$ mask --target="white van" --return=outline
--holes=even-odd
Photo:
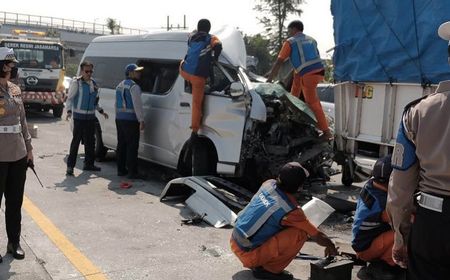
[[[255,88],[246,74],[246,55],[245,46],[240,32],[235,29],[225,27],[211,32],[222,41],[223,49],[218,63],[213,66],[214,79],[208,79],[205,89],[203,126],[200,131],[203,147],[200,157],[203,159],[192,164],[189,141],[191,130],[191,90],[189,85],[179,74],[179,64],[186,54],[188,32],[162,32],[130,36],[115,35],[94,38],[84,53],[83,60],[88,60],[94,63],[94,78],[99,86],[100,104],[109,115],[110,119],[99,118],[99,126],[97,132],[97,156],[103,156],[107,148],[115,150],[117,143],[115,120],[115,88],[120,81],[124,79],[124,67],[131,62],[144,67],[140,84],[143,92],[142,97],[145,115],[145,129],[140,136],[139,157],[146,160],[178,170],[184,175],[191,174],[192,169],[201,169],[202,173],[241,177],[246,173],[253,173],[253,179],[260,178],[265,179],[273,176],[280,166],[288,161],[294,160],[311,165],[310,169],[314,172],[323,167],[323,162],[330,157],[323,154],[329,152],[326,144],[317,142],[317,133],[314,127],[314,117],[305,104],[294,100],[278,85],[264,84]]]

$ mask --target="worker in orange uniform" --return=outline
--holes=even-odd
[[[191,83],[192,87],[192,113],[191,126],[193,137],[195,138],[201,126],[202,110],[202,106],[204,95],[204,89],[206,82],[206,80],[210,75],[211,64],[213,60],[218,61],[218,59],[222,50],[222,45],[220,41],[216,36],[209,34],[211,26],[209,20],[205,19],[198,20],[197,29],[190,36],[188,42],[188,50],[186,55],[180,66],[180,73],[183,78]]]
[[[317,48],[317,43],[312,37],[308,36],[303,33],[303,23],[298,20],[294,20],[288,26],[288,34],[290,37],[285,41],[279,54],[276,62],[273,66],[267,78],[267,82],[272,82],[273,78],[277,75],[284,62],[289,58],[294,70],[294,75],[291,90],[291,94],[297,97],[303,94],[304,99],[314,113],[318,123],[318,128],[324,133],[320,136],[322,140],[329,141],[334,138],[328,126],[328,123],[316,92],[316,87],[324,78],[324,66]]]
[[[251,269],[254,277],[258,279],[272,279],[289,280],[294,278],[292,274],[284,270],[299,252],[305,242],[309,237],[320,245],[326,247],[325,256],[337,255],[337,250],[333,242],[323,233],[311,224],[298,204],[294,195],[303,185],[305,179],[309,176],[308,171],[296,162],[291,162],[281,167],[277,180],[272,179],[265,182],[251,200],[244,210],[240,212],[237,218],[230,242],[232,251],[240,260],[244,266]]]
[[[389,179],[393,169],[391,163],[391,155],[378,159],[374,166],[371,179],[369,179],[362,189],[358,200],[352,228],[353,237],[352,240],[352,246],[356,253],[358,258],[371,263],[367,267],[363,267],[358,273],[359,279],[397,279],[397,274],[404,273],[394,262],[392,256],[392,250],[394,242],[394,232],[389,223],[389,218],[385,209],[386,208],[387,194]]]

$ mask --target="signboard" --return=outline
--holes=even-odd
[[[53,50],[57,51],[60,50],[60,46],[58,45],[37,44],[33,43],[26,42],[4,42],[4,46],[10,48],[17,49],[23,49],[42,50]]]

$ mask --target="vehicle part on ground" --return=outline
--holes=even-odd
[[[297,98],[289,94],[281,85],[275,84],[257,84],[255,88],[256,92],[261,96],[267,108],[267,118],[265,122],[258,122],[246,132],[244,147],[243,158],[246,163],[246,169],[252,179],[258,182],[258,184],[267,179],[276,177],[279,168],[287,162],[292,161],[297,161],[306,167],[311,175],[309,180],[314,180],[319,178],[325,181],[329,179],[327,168],[331,168],[333,155],[333,149],[330,143],[320,141],[318,132],[315,127],[316,121],[313,113],[306,104]]]
[[[203,217],[206,222],[217,228],[229,225],[233,225],[237,216],[236,212],[242,210],[248,203],[252,196],[250,192],[232,183],[220,178],[208,176],[203,177],[197,176],[183,177],[172,180],[165,187],[160,196],[160,201],[167,201],[171,199],[186,199],[186,205],[197,214]]]

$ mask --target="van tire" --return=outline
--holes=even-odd
[[[104,145],[102,139],[102,135],[101,128],[99,123],[96,123],[95,132],[95,156],[98,162],[104,161],[108,150]]]
[[[57,105],[52,108],[53,114],[54,117],[57,118],[61,118],[61,117],[63,113],[64,106],[62,105]]]
[[[209,162],[208,151],[205,147],[201,147],[201,145],[198,145],[198,147],[194,148],[192,152],[192,175],[194,176],[211,175],[209,168],[210,163]]]

